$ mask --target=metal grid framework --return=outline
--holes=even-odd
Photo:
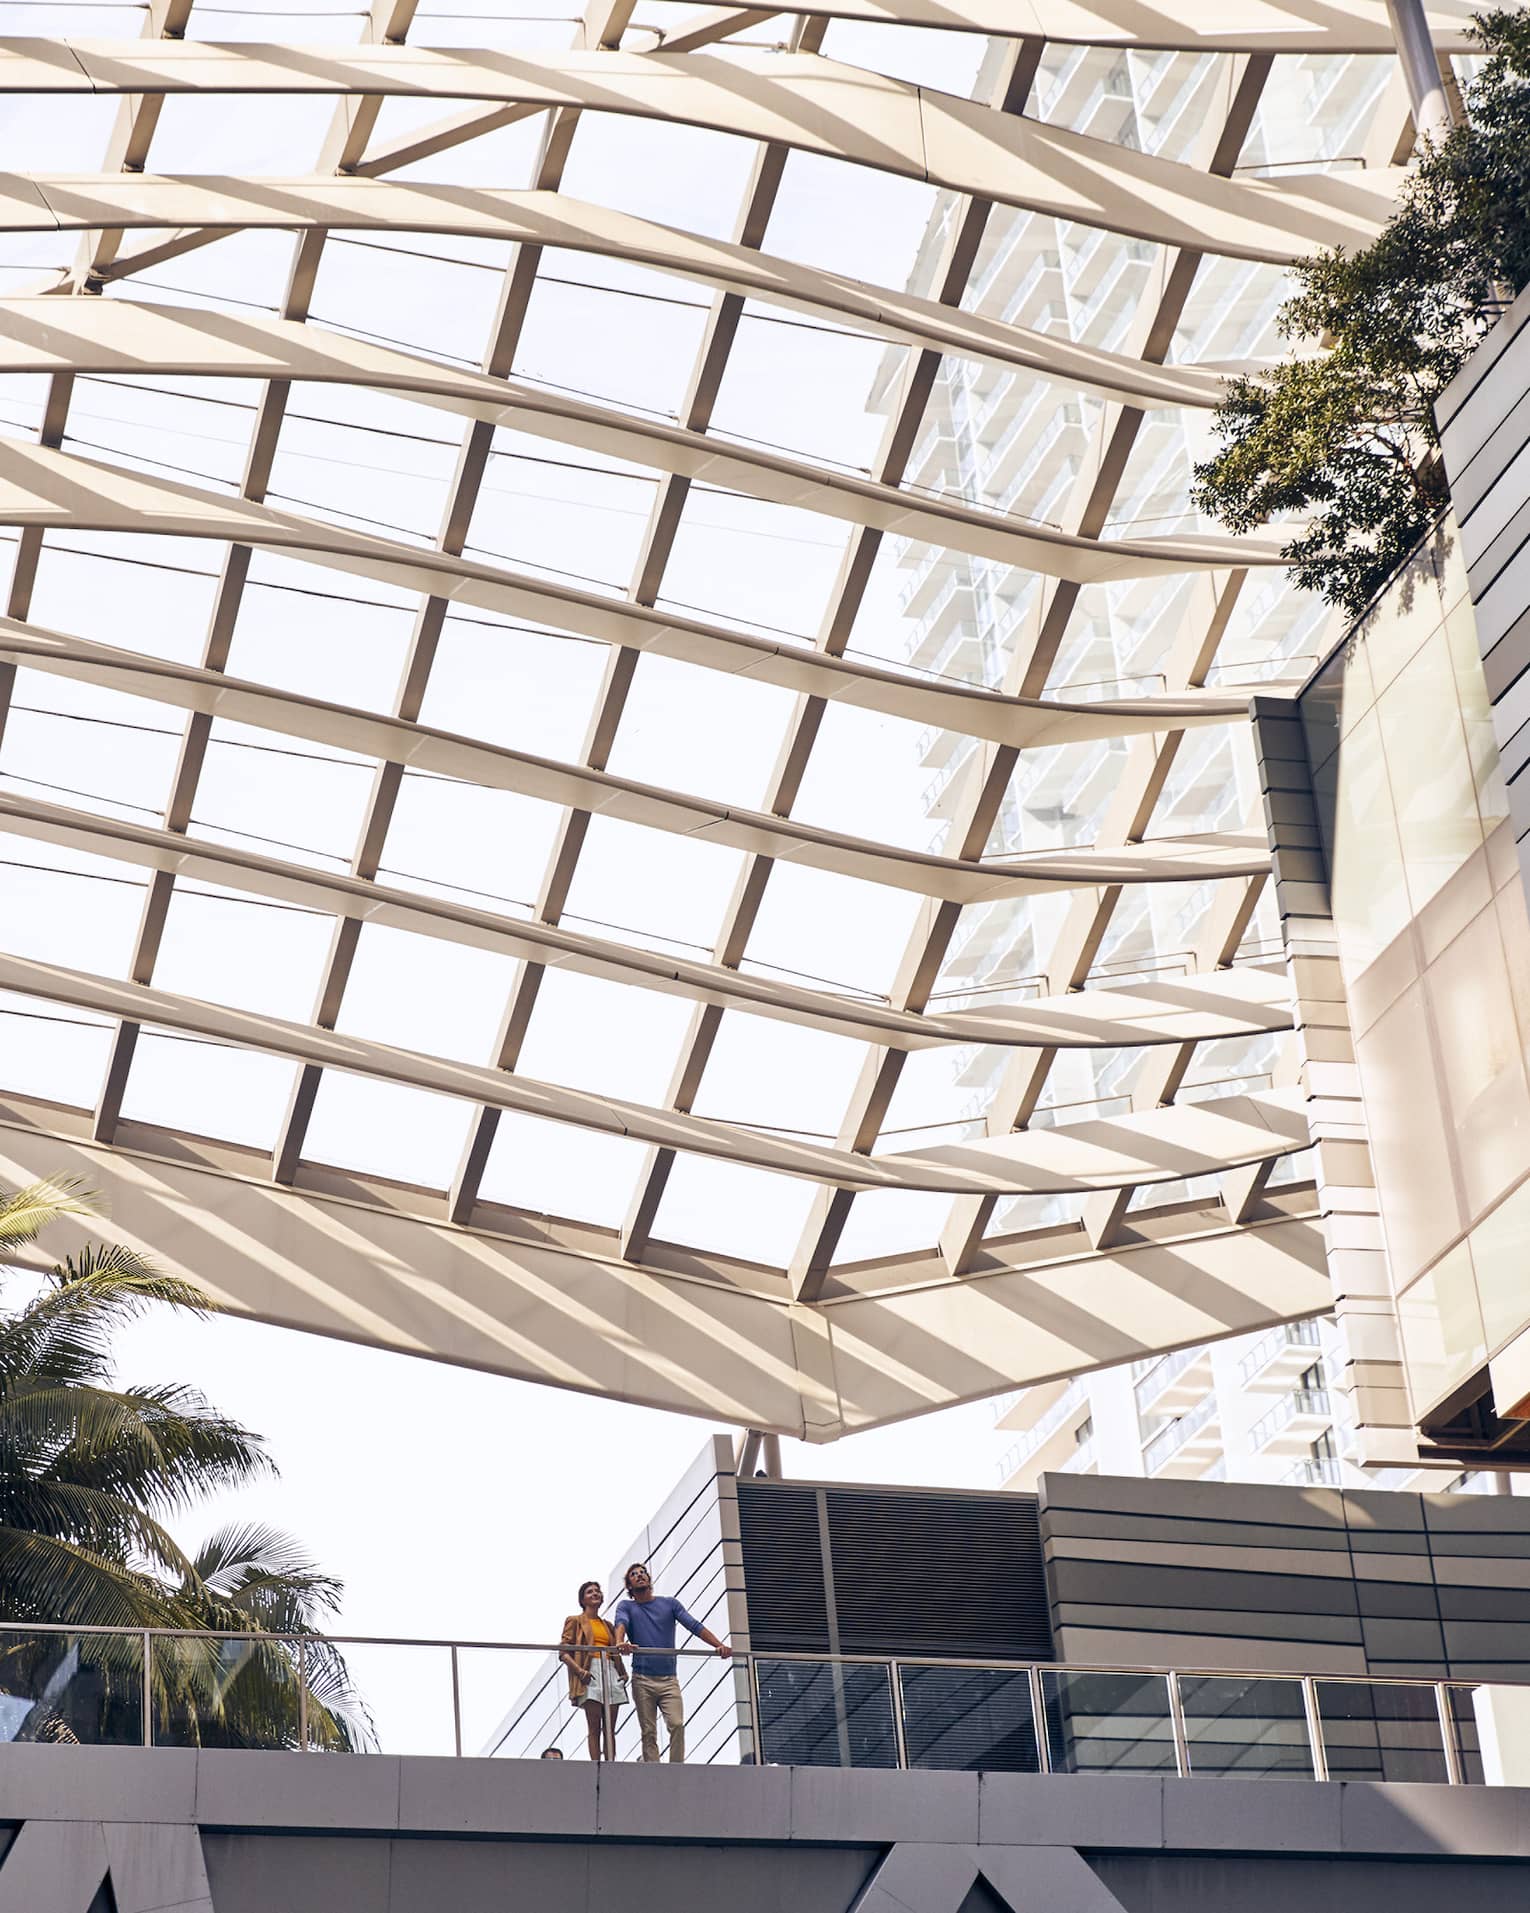
[[[1301,1184],[1266,1192],[1270,1172],[1305,1141],[1282,1038],[1290,1010],[1255,917],[1269,864],[1247,774],[1237,770],[1243,813],[1211,832],[1177,823],[1175,773],[1202,732],[1244,764],[1246,681],[1281,675],[1296,626],[1265,547],[1217,540],[1176,507],[1171,531],[1135,535],[1121,505],[1160,484],[1157,427],[1204,413],[1216,376],[1187,362],[1208,302],[1237,297],[1267,315],[1284,262],[1375,225],[1409,139],[1396,76],[1372,86],[1362,155],[1282,155],[1260,121],[1273,73],[1387,61],[1382,8],[1357,0],[1315,25],[1264,0],[1204,10],[1173,31],[1124,4],[1058,8],[1055,37],[992,38],[993,7],[846,4],[786,13],[599,0],[549,49],[538,20],[496,21],[492,46],[410,55],[417,0],[390,0],[359,19],[362,48],[235,46],[196,58],[228,18],[187,0],[150,0],[142,43],[30,39],[0,46],[0,86],[66,107],[117,100],[104,158],[0,182],[10,235],[80,233],[70,263],[3,275],[0,375],[39,396],[37,418],[0,441],[0,517],[14,529],[0,696],[37,686],[84,730],[155,709],[179,727],[159,815],[99,792],[60,804],[0,755],[0,828],[25,859],[43,843],[80,880],[149,873],[123,967],[6,938],[3,1027],[45,997],[110,1030],[89,1121],[44,1079],[5,1101],[12,1162],[39,1164],[65,1138],[110,1173],[113,1160],[176,1160],[430,1224],[614,1267],[639,1287],[684,1273],[788,1314],[918,1292],[960,1310],[992,1275],[1119,1265],[1155,1242],[1231,1243],[1215,1273],[1235,1286],[1238,1225],[1304,1230],[1288,1305],[1264,1292],[1221,1332],[1311,1309],[1316,1227]],[[458,436],[432,537],[358,528],[332,500],[296,516],[274,478],[312,392],[354,387],[430,403]],[[596,475],[646,470],[652,494],[622,592],[485,560],[474,535],[493,459],[528,436]],[[879,343],[880,442],[862,463],[763,446],[714,422],[750,318]],[[601,650],[577,751],[533,756],[431,719],[449,623],[465,604]],[[389,709],[234,665],[260,554],[295,552],[333,599],[358,575],[412,622]],[[659,272],[688,312],[690,364],[667,416],[609,399],[596,361],[584,397],[539,383],[523,359],[537,289],[602,256],[643,270],[588,289],[663,304]],[[316,289],[342,241],[468,260],[485,233],[512,240],[476,371],[454,362],[447,339],[402,349],[314,319]],[[644,721],[646,653],[789,698],[761,795],[749,808],[625,773],[625,747]],[[211,748],[224,725],[344,752],[371,777],[343,872],[201,820]],[[709,617],[669,597],[701,499],[733,496],[829,526],[837,556],[811,638],[762,631],[740,603]],[[999,369],[1015,411],[1040,375],[1046,408],[1089,403],[1083,451],[1049,466],[1048,510],[1029,513],[919,481],[950,367],[963,357]],[[427,774],[557,807],[536,897],[518,916],[440,875],[389,881],[406,777]],[[190,883],[321,915],[329,931],[308,1021],[160,981],[176,955],[176,904]],[[351,1016],[358,966],[377,927],[514,960],[492,1045],[445,1058],[361,1028]],[[602,818],[728,848],[732,873],[710,952],[673,956],[664,910],[628,941],[576,913],[592,832]],[[996,667],[941,677],[887,655],[885,574],[914,539],[1022,580],[1011,642]],[[697,227],[683,199],[661,224],[563,192],[587,131],[625,117],[687,125],[743,180],[729,233]],[[152,565],[155,538],[218,557],[201,636],[143,639],[111,614],[109,594],[61,633],[31,622],[45,557],[85,531],[105,558]],[[856,780],[846,707],[962,739],[939,853],[824,824],[824,789]],[[622,1098],[581,1062],[552,1084],[530,1062],[552,970],[626,990],[639,1017],[666,994],[688,1004],[661,1097]],[[83,384],[138,380],[252,408],[237,482],[213,488],[74,431]],[[860,167],[914,182],[930,208],[908,285],[871,286],[773,241],[786,187],[804,164],[820,165],[825,227],[872,202],[831,196]],[[768,923],[783,860],[808,866],[853,916],[871,883],[913,894],[906,947],[881,980],[834,988],[772,960]],[[310,1147],[331,1070],[442,1094],[472,1108],[449,1181],[391,1175]],[[293,1075],[270,1139],[133,1113],[146,1030],[286,1058]],[[855,1046],[834,1132],[787,1131],[708,1095],[731,1025],[758,1015]],[[1017,218],[1034,234],[1093,233],[1104,255],[1143,260],[1087,337],[1023,328],[973,291]],[[487,1194],[484,1183],[509,1109],[642,1145],[614,1220]],[[754,1254],[665,1231],[676,1166],[700,1157],[812,1186],[790,1251]],[[180,110],[271,95],[273,154],[289,107],[330,99],[316,166],[285,160],[244,177],[189,178]],[[1132,56],[1197,102],[1195,130],[1166,156],[1046,116],[1078,61],[1112,101],[1110,61]],[[1148,687],[1076,687],[1087,606],[1128,589],[1163,591],[1152,619],[1175,626]],[[1113,770],[1087,842],[1016,843],[1005,812],[1035,756]],[[953,958],[977,913],[1058,900],[1033,977],[961,1000]],[[1183,900],[1193,974],[1179,981],[1097,973],[1128,911],[1152,891]],[[965,1123],[906,1120],[910,1057],[986,1052],[1003,1062]],[[896,1353],[910,1378],[861,1421],[984,1391],[942,1365],[986,1334],[977,1312]],[[1080,1051],[1131,1057],[1122,1111],[1059,1112],[1057,1064]],[[290,232],[291,264],[274,314],[231,293],[251,231]],[[949,1196],[920,1241],[899,1221],[879,1254],[856,1250],[855,1205]],[[972,47],[973,97],[883,77],[959,40]],[[235,263],[191,297],[158,277],[173,260],[225,249]],[[597,1386],[503,1343],[468,1359]],[[1226,1082],[1172,1107],[1211,1044]],[[26,14],[26,30],[77,31],[62,7]],[[162,120],[175,127],[171,176],[151,174]],[[263,16],[299,47],[315,15]],[[1164,1316],[1163,1345],[1219,1326]],[[1443,49],[1464,45],[1451,8],[1433,16]],[[351,1321],[341,1331],[464,1357]],[[379,446],[407,450],[408,432],[373,423]],[[633,1386],[634,1396],[696,1407],[692,1396]]]

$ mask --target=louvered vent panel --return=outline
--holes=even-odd
[[[841,1652],[1045,1660],[1053,1651],[1036,1498],[1011,1494],[991,1497],[830,1489],[827,1501]]]
[[[1052,1642],[1035,1497],[1007,1494],[990,1496],[833,1487],[821,1491],[805,1484],[741,1480],[738,1486],[743,1557],[752,1643],[762,1653],[830,1652],[818,1526],[817,1495],[826,1494],[840,1650],[847,1654],[1023,1659],[1050,1659]]]
[[[742,1480],[738,1484],[739,1514],[751,1641],[755,1652],[828,1652],[829,1642],[815,1489]]]

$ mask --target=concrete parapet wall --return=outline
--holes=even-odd
[[[1519,1913],[1530,1900],[1530,1789],[1080,1776],[707,1768],[163,1750],[62,1748],[0,1745],[0,1913],[318,1913],[585,1913],[629,1903],[680,1913],[996,1913],[1206,1913],[1300,1903],[1306,1913],[1421,1913],[1445,1892],[1467,1896],[1474,1913]]]

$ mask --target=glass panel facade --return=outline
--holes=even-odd
[[[1413,1413],[1421,1418],[1450,1401],[1530,1318],[1521,1271],[1530,1178],[1530,931],[1457,536],[1449,525],[1438,541],[1415,556],[1300,700],[1330,879],[1330,894],[1364,1097]]]
[[[1233,1776],[1311,1779],[1314,1775],[1302,1683],[1291,1679],[1182,1676],[1179,1685],[1189,1768],[1192,1776]]]

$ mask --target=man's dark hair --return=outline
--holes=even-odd
[[[640,1569],[648,1573],[647,1563],[641,1561],[637,1561],[629,1565],[624,1576],[624,1586],[630,1593],[631,1585],[631,1578],[634,1572]]]
[[[554,1746],[550,1746],[541,1751],[539,1758],[544,1759],[556,1759],[561,1761],[564,1757],[562,1750]]]

